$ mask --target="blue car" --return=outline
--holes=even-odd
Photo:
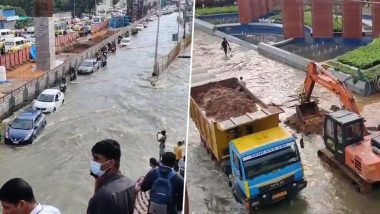
[[[10,145],[23,145],[32,144],[33,142],[46,126],[46,122],[45,115],[39,110],[28,110],[18,115],[9,127],[5,133],[4,140],[5,144]]]

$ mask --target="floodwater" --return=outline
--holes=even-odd
[[[196,29],[194,33],[193,63],[201,63],[201,66],[216,74],[220,78],[238,77],[243,76],[249,89],[266,103],[274,103],[282,106],[286,112],[280,116],[282,121],[295,112],[294,108],[287,108],[292,105],[285,102],[291,100],[290,95],[294,95],[301,91],[305,76],[304,72],[265,58],[254,51],[232,44],[232,57],[225,59],[224,54],[220,47],[221,39],[217,37],[206,34]],[[364,195],[355,191],[350,182],[344,178],[341,174],[320,160],[317,156],[317,150],[324,147],[321,137],[316,135],[305,136],[305,148],[301,151],[301,155],[305,170],[305,176],[308,181],[308,186],[303,190],[292,200],[286,200],[269,207],[260,209],[257,213],[270,214],[296,214],[300,213],[331,214],[366,214],[379,213],[380,189],[370,194]],[[187,183],[189,190],[190,208],[193,213],[247,213],[243,206],[235,201],[227,183],[227,179],[218,165],[212,161],[200,141],[199,134],[194,124],[190,121],[189,133],[187,179]],[[367,118],[367,125],[374,125],[380,123],[380,119],[373,117],[379,114],[380,108],[380,96],[376,96],[369,98],[356,98],[363,116]],[[330,92],[316,85],[313,95],[319,98],[322,108],[329,109],[332,104],[339,105],[339,100]]]
[[[116,54],[108,56],[108,68],[87,76],[79,76],[76,81],[69,83],[63,107],[53,114],[47,116],[47,126],[40,137],[32,145],[20,148],[14,148],[0,145],[0,184],[13,177],[22,177],[32,185],[36,198],[40,202],[58,207],[62,213],[74,214],[86,212],[87,203],[93,192],[94,180],[89,174],[92,146],[98,141],[109,138],[117,140],[121,145],[122,150],[121,171],[134,180],[146,174],[149,168],[148,162],[150,157],[158,157],[158,144],[155,137],[156,132],[166,129],[168,136],[167,145],[167,151],[172,151],[175,144],[186,137],[188,105],[188,83],[190,68],[190,59],[176,59],[169,68],[160,75],[156,87],[151,87],[149,78],[152,72],[157,21],[154,21],[136,37],[132,37],[132,45],[130,49],[118,49]],[[175,44],[171,41],[173,33],[177,32],[176,14],[161,16],[159,51],[161,55],[167,54]]]

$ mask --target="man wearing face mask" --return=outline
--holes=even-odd
[[[2,214],[60,214],[60,211],[54,207],[40,204],[36,202],[32,188],[26,181],[20,178],[13,178],[5,183],[0,190],[0,199],[2,206],[3,210]]]
[[[110,139],[106,139],[95,144],[92,149],[93,160],[91,162],[91,174],[95,179],[95,189],[93,197],[90,199],[86,214],[132,214],[134,209],[135,193],[134,182],[120,173],[119,169],[120,165],[120,159],[121,155],[120,146],[116,141]]]

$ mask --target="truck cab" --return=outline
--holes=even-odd
[[[298,148],[294,137],[282,127],[276,127],[232,140],[229,144],[231,172],[231,176],[233,193],[238,202],[244,203],[247,208],[253,209],[263,206],[272,204],[288,197],[294,196],[297,192],[306,187],[307,183],[304,177],[304,173]]]

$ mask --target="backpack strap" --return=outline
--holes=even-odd
[[[176,172],[175,174],[174,170],[171,169],[167,176],[165,178],[162,174],[161,172],[158,168],[156,170],[156,174],[158,178],[164,178],[168,180],[171,180],[174,176],[175,178]]]

